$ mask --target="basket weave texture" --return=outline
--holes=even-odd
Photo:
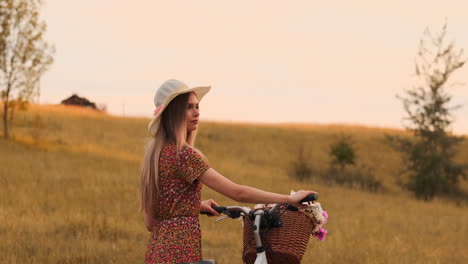
[[[301,211],[285,211],[281,216],[282,227],[272,227],[260,231],[263,246],[265,250],[267,258],[269,264],[299,264],[301,261],[307,246],[308,241],[313,230],[313,222],[310,216]],[[244,225],[244,231],[243,240],[244,244],[243,255],[243,260],[245,264],[254,264],[256,257],[256,245],[253,232],[253,222],[246,217],[243,217]]]

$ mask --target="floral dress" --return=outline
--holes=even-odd
[[[196,179],[210,167],[202,158],[200,154],[188,146],[184,147],[178,156],[175,143],[166,143],[163,147],[160,155],[159,164],[159,178],[160,200],[158,205],[154,212],[153,217],[157,220],[150,236],[145,257],[145,263],[165,264],[186,263],[190,263],[202,261],[201,238],[201,234],[199,220],[198,218],[201,200],[201,192],[202,184]]]

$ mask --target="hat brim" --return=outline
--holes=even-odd
[[[148,131],[150,135],[155,136],[160,124],[160,118],[164,110],[175,97],[181,94],[192,92],[196,94],[198,101],[200,102],[204,96],[208,93],[211,88],[211,86],[198,86],[200,87],[195,87],[188,89],[172,94],[166,99],[162,105],[162,109],[155,115],[151,121],[148,126]]]

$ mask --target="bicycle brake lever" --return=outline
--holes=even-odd
[[[229,218],[229,216],[226,215],[218,217],[215,221],[216,222],[223,220],[227,218]]]

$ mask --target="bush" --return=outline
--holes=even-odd
[[[334,166],[330,166],[330,167],[325,173],[322,177],[327,183],[337,184],[354,188],[363,189],[368,191],[375,192],[383,190],[383,186],[379,180],[377,180],[372,169],[364,165],[359,166],[345,170],[338,169]]]
[[[363,189],[374,192],[378,191],[382,189],[382,185],[375,177],[372,169],[364,165],[356,166],[356,152],[352,142],[351,136],[347,135],[341,135],[336,142],[331,145],[330,148],[329,154],[331,158],[331,162],[329,168],[321,177],[329,183],[334,183],[350,187]]]
[[[337,142],[332,145],[331,144],[329,155],[331,156],[332,160],[332,166],[337,165],[339,166],[342,171],[343,171],[346,165],[354,165],[355,163],[355,152],[351,144],[351,137],[349,136],[341,136],[338,140]]]
[[[379,191],[383,189],[381,182],[377,180],[372,169],[364,165],[357,166],[355,159],[356,158],[355,151],[351,144],[349,136],[341,136],[337,142],[330,147],[330,151],[329,153],[332,158],[329,168],[324,171],[319,171],[312,166],[310,156],[303,146],[300,146],[297,151],[297,155],[289,170],[289,176],[301,181],[308,180],[316,180],[331,184],[338,184],[353,188],[357,188],[375,192]]]
[[[298,150],[297,152],[297,156],[296,160],[292,163],[292,166],[290,170],[290,176],[297,179],[302,181],[311,177],[313,172],[313,170],[309,162],[310,159],[308,154],[305,151],[304,146],[301,145]]]

